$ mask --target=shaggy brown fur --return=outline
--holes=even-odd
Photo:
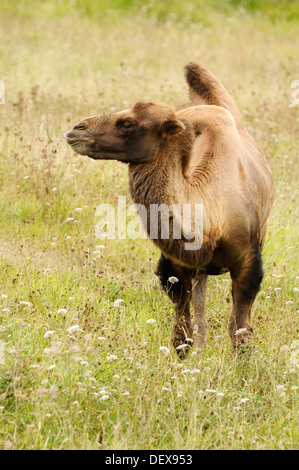
[[[185,204],[203,204],[204,212],[202,245],[200,249],[186,250],[184,238],[175,240],[172,229],[167,239],[162,239],[160,224],[158,240],[154,240],[162,253],[157,272],[163,285],[176,306],[176,321],[173,333],[173,343],[180,356],[184,356],[193,340],[195,349],[202,349],[207,333],[207,322],[205,316],[205,295],[208,275],[220,274],[229,271],[232,279],[233,307],[229,322],[229,332],[233,346],[241,344],[253,337],[251,322],[251,309],[263,276],[261,257],[261,251],[265,240],[266,222],[273,202],[274,188],[271,172],[264,156],[253,139],[248,133],[238,109],[221,83],[208,70],[194,63],[186,65],[186,78],[189,86],[191,107],[175,112],[172,108],[151,103],[138,103],[130,109],[113,114],[92,116],[81,121],[66,134],[66,139],[76,152],[97,159],[115,159],[129,164],[130,192],[135,203],[142,204],[147,208],[147,224],[149,228],[150,204],[177,205],[181,207]],[[179,282],[171,285],[167,280],[171,276],[177,277]],[[194,319],[192,327],[190,314],[190,300],[194,310]]]

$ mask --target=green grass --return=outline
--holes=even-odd
[[[194,0],[191,2],[183,3],[178,0],[165,0],[161,2],[157,0],[146,0],[142,2],[135,0],[54,0],[50,2],[47,0],[40,0],[38,9],[35,13],[36,16],[45,17],[56,17],[68,15],[73,16],[80,14],[97,21],[105,19],[115,15],[129,14],[129,15],[141,13],[149,18],[154,18],[159,21],[173,21],[187,23],[193,22],[200,23],[212,23],[215,16],[247,13],[261,15],[266,15],[271,22],[279,21],[283,18],[289,21],[298,20],[299,16],[299,6],[297,0],[263,0],[263,2],[256,0],[213,0],[211,3],[204,0]],[[12,0],[2,6],[3,10],[18,14],[27,17],[32,14],[32,9],[28,0]]]
[[[298,132],[299,106],[291,108],[291,81],[298,79],[298,2],[188,2],[145,2],[141,12],[135,1],[109,2],[109,12],[107,2],[83,1],[71,2],[61,1],[23,2],[2,2],[0,54],[2,66],[1,79],[6,85],[6,103],[1,106],[0,154],[1,160],[0,187],[0,353],[5,357],[0,366],[0,448],[12,449],[298,449],[298,366],[297,362],[299,265],[296,250],[298,243]],[[171,345],[174,310],[153,273],[159,256],[158,250],[147,240],[100,240],[95,237],[95,207],[102,202],[116,205],[118,196],[126,196],[130,205],[126,166],[116,162],[96,162],[74,154],[64,141],[63,133],[84,116],[128,107],[139,99],[174,105],[187,102],[187,88],[184,82],[182,68],[191,59],[208,67],[221,79],[236,101],[250,130],[266,154],[275,179],[276,198],[269,220],[264,257],[265,277],[254,307],[255,346],[251,356],[236,357],[231,350],[227,329],[231,300],[229,276],[210,278],[207,301],[209,333],[201,363],[195,355],[180,363]],[[119,298],[124,299],[124,307],[117,308],[112,305]],[[78,324],[80,330],[70,333],[67,329]],[[170,349],[169,355],[160,350],[160,345]]]

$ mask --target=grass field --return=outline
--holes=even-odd
[[[298,247],[298,177],[299,105],[291,107],[293,80],[299,80],[298,2],[265,1],[262,12],[255,1],[202,2],[145,1],[141,9],[135,1],[0,1],[0,33],[1,79],[5,85],[5,104],[0,104],[0,144],[1,162],[0,187],[0,448],[9,449],[299,449],[298,393],[299,349],[298,300],[299,284]],[[126,166],[117,162],[97,162],[74,154],[63,139],[63,133],[84,116],[126,108],[139,100],[170,104],[187,104],[187,89],[181,68],[190,60],[203,64],[219,77],[235,99],[250,130],[266,154],[275,179],[276,199],[269,220],[267,241],[263,254],[265,277],[254,307],[255,347],[250,356],[237,357],[231,350],[227,329],[231,300],[229,275],[210,278],[207,299],[209,334],[201,362],[193,355],[183,362],[179,361],[171,345],[174,308],[160,288],[154,270],[160,253],[148,240],[98,240],[95,235],[95,207],[102,202],[116,205],[117,196],[126,196],[130,205]],[[118,308],[113,305],[117,299],[123,299],[123,306]]]

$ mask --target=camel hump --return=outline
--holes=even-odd
[[[237,127],[244,129],[244,122],[238,109],[230,95],[219,80],[206,68],[193,62],[189,62],[185,67],[185,75],[187,83],[189,86],[189,97],[191,105],[193,106],[205,104],[206,105],[214,105],[222,107],[230,111],[235,120]]]

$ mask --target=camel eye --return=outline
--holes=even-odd
[[[137,121],[135,119],[131,118],[127,117],[129,118],[122,118],[117,120],[116,125],[118,128],[122,128],[127,129],[129,128],[137,125]]]
[[[120,133],[124,136],[128,136],[132,134],[138,126],[138,124],[136,120],[130,117],[126,117],[128,118],[122,118],[118,119],[116,123],[116,127],[120,130]]]

